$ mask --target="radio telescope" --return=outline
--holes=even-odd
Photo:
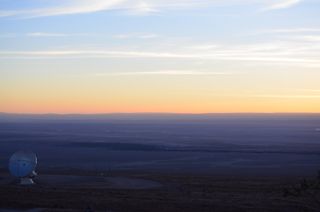
[[[27,151],[18,151],[11,156],[9,162],[9,170],[11,174],[12,175],[20,179],[20,184],[23,185],[27,185],[34,184],[33,178],[37,175],[35,171],[35,170],[37,163],[37,158],[35,154],[31,152]]]

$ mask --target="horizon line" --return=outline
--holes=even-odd
[[[44,113],[21,113],[1,112],[0,110],[0,115],[37,115],[41,116],[46,115],[55,115],[60,116],[77,115],[81,116],[96,115],[222,115],[227,114],[225,115],[231,114],[229,115],[236,114],[286,114],[319,114],[320,116],[320,111],[318,112],[211,112],[195,113],[189,112],[191,113],[181,112],[116,112],[96,113],[50,113],[52,112]]]

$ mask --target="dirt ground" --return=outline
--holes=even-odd
[[[145,172],[128,172],[100,173],[77,171],[63,171],[52,173],[44,173],[36,179],[37,185],[23,186],[17,185],[15,180],[2,173],[0,179],[0,211],[80,211],[92,211],[133,212],[137,211],[142,212],[153,211],[157,212],[172,211],[196,212],[229,211],[277,211],[281,212],[312,211],[320,211],[319,205],[311,198],[307,196],[295,197],[286,197],[282,194],[284,188],[292,186],[302,179],[283,177],[284,178],[241,177],[182,174],[164,174]]]

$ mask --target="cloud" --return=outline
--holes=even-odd
[[[71,0],[67,1],[60,1],[65,3],[58,6],[39,8],[24,10],[0,11],[0,17],[16,16],[21,17],[25,17],[29,18],[38,17],[50,16],[67,15],[74,14],[91,13],[106,10],[113,8],[116,5],[124,1],[124,0]]]
[[[278,1],[274,3],[273,3],[265,8],[265,10],[273,10],[284,9],[292,7],[302,2],[302,0],[281,0],[283,1]]]
[[[156,13],[160,11],[159,10],[152,6],[150,5],[152,4],[145,2],[147,1],[141,1],[143,2],[138,2],[137,4],[130,8],[129,6],[128,10],[130,14],[139,15],[147,15],[152,13]]]
[[[52,49],[46,50],[20,51],[8,51],[4,50],[0,51],[0,59],[8,58],[19,59],[19,58],[28,59],[59,58],[79,58],[83,59],[98,58],[149,58],[160,59],[183,60],[196,60],[197,62],[210,61],[233,61],[256,62],[251,64],[255,65],[259,62],[268,65],[286,65],[309,68],[316,68],[320,67],[320,46],[319,37],[314,36],[312,37],[305,37],[298,39],[293,36],[290,39],[286,37],[285,40],[270,41],[250,43],[213,43],[196,43],[188,41],[181,41],[179,43],[163,40],[163,42],[156,41],[153,45],[147,45],[143,44],[134,47],[122,46],[110,48],[102,48],[93,47],[84,49],[74,48],[68,48],[57,50]],[[129,38],[149,38],[157,36],[152,34],[125,34],[118,37],[122,39]],[[60,36],[60,34],[33,33],[31,36]]]
[[[3,38],[8,38],[27,37],[32,37],[39,38],[44,37],[42,38],[54,37],[58,37],[56,38],[63,37],[99,37],[97,36],[105,37],[109,36],[108,34],[90,33],[70,33],[52,32],[28,32],[26,33],[6,33],[0,34],[0,37]],[[140,36],[146,36],[149,34],[143,34]],[[150,36],[152,35],[151,33]]]
[[[221,93],[223,94],[211,94],[218,97],[222,97],[241,98],[249,98],[268,99],[307,99],[320,99],[320,95],[308,95],[290,94],[258,94],[260,93],[254,94],[247,94],[243,93],[235,94],[225,94]]]
[[[114,36],[114,38],[121,39],[132,39],[130,38],[139,39],[150,39],[159,37],[159,35],[152,33],[131,33],[127,34],[119,34]]]
[[[246,97],[261,98],[274,98],[279,99],[277,98],[282,99],[320,99],[320,95],[280,95],[268,94],[266,94],[261,95],[249,95]]]
[[[30,33],[27,33],[26,36],[31,37],[64,37],[69,36],[68,34],[60,33],[54,33],[38,32],[34,32]]]
[[[311,92],[320,93],[320,89],[297,89],[301,91]]]
[[[188,47],[188,48],[196,50],[208,50],[215,49],[219,48],[219,45],[217,44],[203,44],[199,45],[196,45]]]
[[[99,36],[99,34],[87,33],[61,33],[45,32],[29,32],[31,33],[20,34],[20,36],[35,37],[66,37],[83,36]]]
[[[200,0],[196,1],[192,0],[181,0],[177,1],[167,0],[72,0],[58,1],[48,0],[47,3],[51,3],[57,6],[51,6],[35,7],[31,9],[1,10],[0,11],[0,17],[13,17],[30,18],[52,16],[92,13],[101,11],[112,10],[121,10],[126,11],[130,14],[140,15],[144,15],[152,13],[156,13],[165,10],[189,9],[219,6],[228,6],[251,5],[263,6],[268,10],[283,9],[291,7],[301,2],[301,0],[255,0],[251,1],[247,0]]]
[[[205,71],[187,70],[162,70],[158,71],[152,71],[132,72],[126,72],[106,73],[97,73],[93,75],[96,76],[126,76],[145,75],[166,75],[177,76],[181,75],[201,76],[211,76],[228,75],[232,75],[235,73],[227,72],[213,72]]]
[[[299,36],[295,37],[296,39],[307,42],[320,42],[320,35],[305,35],[303,36]]]
[[[320,28],[281,28],[283,29],[279,28],[281,29],[272,29],[256,31],[256,32],[249,34],[252,35],[257,35],[274,34],[286,34],[299,33],[297,34],[304,33],[315,33],[320,32]]]
[[[200,51],[196,52],[192,51],[166,51],[168,52],[160,51],[142,51],[124,50],[120,51],[110,50],[60,50],[38,51],[0,51],[0,58],[4,59],[13,58],[32,59],[55,58],[81,58],[85,59],[96,58],[145,58],[168,59],[179,59],[220,61],[238,61],[261,62],[267,62],[273,64],[281,63],[284,64],[293,64],[307,67],[311,65],[318,66],[320,65],[320,59],[318,56],[318,51],[309,53],[306,49],[303,53],[301,49],[294,50],[294,48],[290,49],[287,45],[277,47],[276,45],[270,49],[266,48],[269,46],[258,46],[242,45],[244,46],[232,47],[224,47],[224,48],[212,51]],[[316,57],[310,57],[311,53],[315,54]]]

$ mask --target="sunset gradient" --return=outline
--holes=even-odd
[[[320,27],[319,16],[320,2],[313,0],[289,1],[282,0],[256,1],[231,1],[193,1],[189,0],[171,1],[146,0],[142,1],[67,0],[63,1],[17,0],[2,0],[0,11],[0,112],[13,113],[106,113],[156,112],[189,113],[249,113],[298,112],[315,113],[320,112]]]

